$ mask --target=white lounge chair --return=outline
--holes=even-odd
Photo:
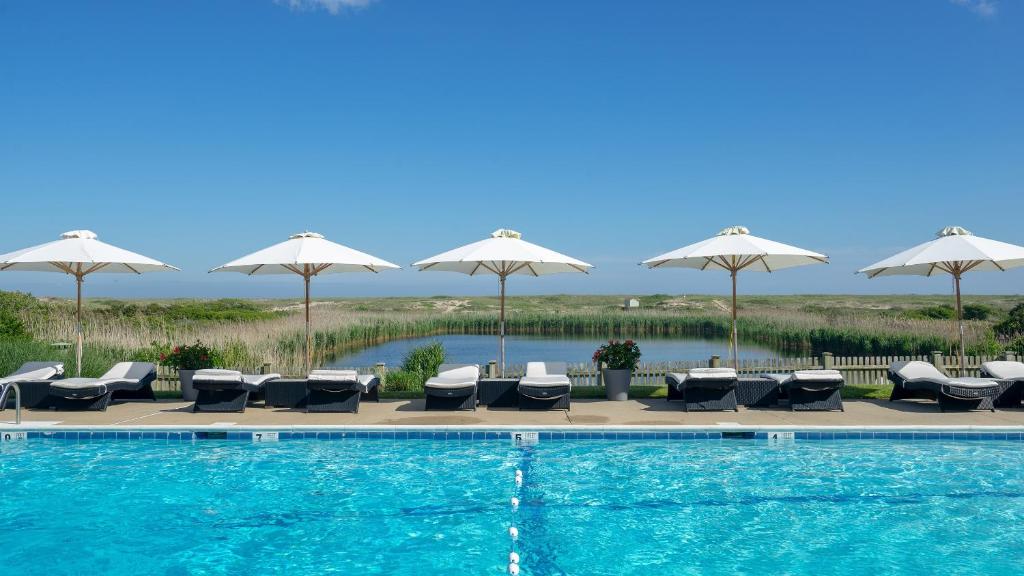
[[[197,393],[196,401],[193,406],[193,412],[244,412],[248,400],[251,393],[260,391],[267,382],[282,377],[277,373],[248,375],[236,370],[212,369],[203,369],[195,372],[193,379],[193,386]]]
[[[932,364],[924,361],[910,361],[893,363],[888,370],[888,378],[894,385],[890,401],[914,398],[932,399],[937,400],[940,410],[944,411],[948,408],[987,410],[995,411],[994,401],[1000,392],[1000,385],[998,380],[984,378],[962,377],[952,378],[944,374]]]
[[[1011,383],[1009,388],[997,398],[996,405],[1000,407],[1019,407],[1024,397],[1024,363],[1017,361],[992,361],[981,364],[981,377],[992,378]]]
[[[0,411],[4,410],[7,404],[12,387],[11,384],[18,384],[21,388],[31,383],[39,383],[48,392],[48,381],[63,377],[64,371],[63,362],[26,362],[9,375],[0,379]],[[22,396],[20,400],[23,405],[29,405],[35,402],[27,403],[24,397],[26,390],[22,390]]]
[[[476,410],[477,388],[480,372],[479,366],[474,364],[444,364],[439,367],[438,375],[431,378],[424,384],[425,402],[425,410],[437,409],[458,410]]]
[[[569,366],[564,362],[528,362],[525,375],[520,380],[518,385],[519,401],[519,409],[570,409],[571,382],[567,374]]]
[[[354,370],[313,370],[307,377],[306,412],[347,412],[358,413],[360,401],[364,399],[379,401],[379,378],[375,375],[360,375]]]
[[[670,373],[666,375],[666,383],[680,394],[675,396],[682,398],[684,411],[706,411],[727,410],[738,411],[736,392],[738,380],[737,372],[731,368],[694,368],[685,373]]]
[[[122,362],[115,365],[99,378],[73,378],[51,381],[48,392],[52,398],[54,408],[58,410],[87,410],[104,411],[112,400],[131,399],[157,400],[151,384],[156,378],[157,372],[155,364],[145,362]]]
[[[779,385],[780,389],[788,393],[791,411],[826,411],[835,410],[844,411],[840,392],[845,382],[841,372],[837,370],[815,369],[813,370],[797,370],[791,373],[776,373],[762,374],[762,377],[776,381]]]

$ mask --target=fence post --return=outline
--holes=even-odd
[[[272,363],[266,362],[261,366],[259,374],[266,374],[270,373],[272,367]]]
[[[719,355],[713,355],[709,361],[709,368],[719,368],[721,364],[721,359]]]
[[[821,365],[823,369],[834,369],[834,355],[829,352],[823,352],[821,358]]]
[[[1003,352],[1003,360],[1006,361],[1015,361],[1016,359],[1014,352],[1008,350]]]
[[[597,365],[597,371],[596,380],[597,386],[604,386],[603,381],[603,370],[607,365],[606,363],[602,362]]]
[[[487,376],[490,378],[497,378],[498,374],[497,362],[494,360],[488,361],[487,370]]]
[[[932,364],[939,370],[944,372],[944,366],[943,353],[940,351],[933,351],[931,355],[932,357]]]
[[[385,376],[386,372],[386,366],[384,362],[377,362],[374,367],[374,373],[379,379],[383,380]]]

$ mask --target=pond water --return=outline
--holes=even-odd
[[[325,367],[369,367],[381,361],[389,366],[398,366],[411,349],[438,341],[445,347],[449,362],[481,364],[497,359],[498,337],[490,335],[440,335],[436,336],[397,340],[374,346],[337,357],[325,363]],[[594,351],[603,341],[597,338],[526,336],[506,336],[506,365],[524,364],[529,361],[563,361],[573,363],[590,362]],[[695,360],[706,360],[715,354],[728,359],[728,341],[694,338],[637,338],[642,354],[641,363]],[[773,358],[779,354],[768,348],[740,343],[740,358]]]

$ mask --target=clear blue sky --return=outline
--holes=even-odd
[[[205,270],[306,229],[403,265],[485,236],[498,226],[519,229],[525,238],[595,264],[593,274],[515,279],[511,293],[725,293],[729,281],[723,273],[641,270],[635,263],[740,223],[759,235],[828,253],[833,264],[741,278],[746,293],[949,293],[944,279],[865,279],[852,271],[923,240],[951,223],[1000,240],[1024,244],[1024,3],[1008,0],[708,1],[692,2],[408,0],[62,1],[0,0],[0,253],[55,239],[63,230],[89,228],[100,238],[182,267],[184,273],[138,277],[105,274],[88,281],[87,294],[125,296],[298,296],[298,279],[205,274]],[[390,274],[333,276],[316,282],[315,295],[494,294],[495,279],[407,270]],[[2,273],[0,288],[70,296],[73,283],[56,274]],[[1020,293],[1024,270],[1000,274],[978,273],[964,282],[967,293]]]

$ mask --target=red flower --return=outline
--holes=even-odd
[[[177,353],[176,354],[180,352],[180,347],[177,347],[177,346],[173,349],[173,353]]]
[[[207,356],[204,354],[205,355],[201,355],[200,358],[201,361],[205,361],[207,360]]]
[[[626,346],[631,347],[635,344],[634,343],[632,340],[626,340],[625,343]]]
[[[159,358],[161,362],[165,361],[166,359],[166,354],[160,354]]]

